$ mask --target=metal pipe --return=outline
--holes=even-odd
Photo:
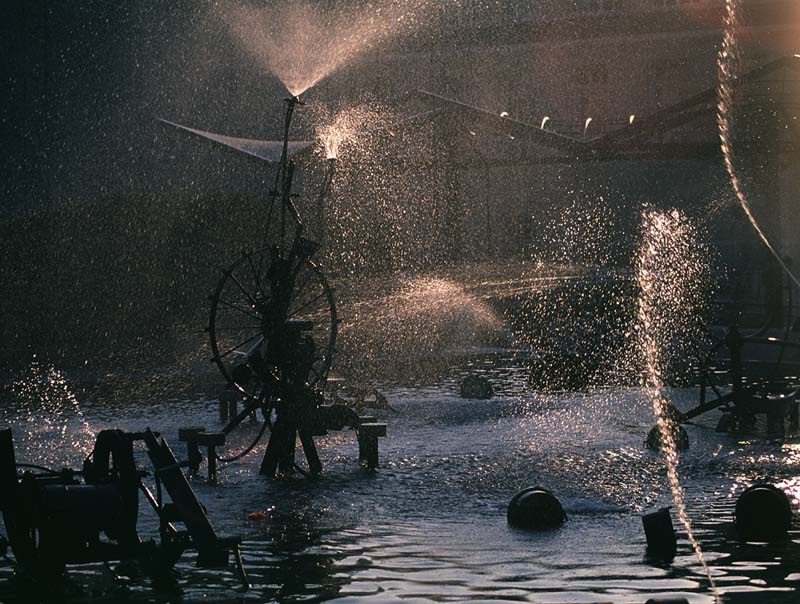
[[[331,187],[336,168],[336,158],[332,157],[327,159],[327,171],[317,200],[318,214],[318,241],[321,247],[325,245],[325,220],[326,216],[325,199],[329,192]]]
[[[287,209],[290,202],[290,193],[291,182],[289,176],[288,147],[291,124],[295,108],[301,103],[300,99],[296,95],[286,99],[287,106],[284,131],[283,146],[279,167],[280,190],[281,200],[280,232],[279,236],[280,249],[283,250],[285,242],[286,231]]]

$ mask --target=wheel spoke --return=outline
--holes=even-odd
[[[252,260],[252,256],[248,255],[246,258],[254,279],[255,285],[257,292],[261,294],[266,300],[267,296],[261,285],[260,274],[260,268],[257,272]]]
[[[232,353],[236,351],[244,345],[250,342],[259,337],[263,339],[263,335],[260,333],[258,333],[241,342],[235,346],[223,353],[214,357],[214,360],[220,360],[224,358]]]
[[[292,311],[287,315],[287,319],[291,317],[296,315],[306,308],[307,308],[315,302],[324,296],[325,296],[327,292],[323,292],[319,294],[310,300],[306,302],[301,306],[297,308]]]
[[[223,299],[219,297],[218,302],[230,308],[250,317],[261,323],[261,316],[255,313]]]
[[[228,275],[230,278],[236,285],[251,303],[255,307],[259,306],[257,302],[253,297],[243,286],[232,272],[228,273]]]

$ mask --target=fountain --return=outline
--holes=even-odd
[[[354,411],[340,404],[323,406],[323,390],[333,358],[339,321],[332,291],[319,267],[312,259],[320,245],[303,237],[304,224],[294,203],[292,191],[295,165],[289,158],[289,139],[294,111],[301,103],[297,96],[287,100],[282,152],[278,164],[275,185],[271,192],[267,222],[264,226],[264,238],[271,243],[258,251],[246,254],[225,271],[211,299],[211,312],[208,330],[215,363],[230,387],[238,389],[244,396],[244,409],[230,419],[222,430],[222,435],[228,434],[258,410],[263,416],[264,426],[248,448],[222,461],[236,461],[254,448],[268,427],[270,436],[259,472],[269,476],[292,474],[296,470],[306,473],[295,462],[295,443],[299,437],[308,465],[308,472],[314,476],[323,470],[313,438],[347,426],[358,431],[362,457],[372,469],[377,465],[377,438],[385,435],[385,425],[362,420]],[[215,475],[216,446],[225,444],[224,437],[209,439],[209,474]],[[208,433],[200,430],[185,438],[192,448],[201,443]],[[321,208],[333,174],[333,163],[329,162],[330,169],[318,201]]]
[[[264,71],[276,75],[293,96],[300,96],[331,74],[398,37],[407,36],[429,26],[437,12],[446,9],[446,5],[429,0],[393,1],[376,4],[370,2],[333,6],[329,10],[313,5],[307,0],[279,1],[265,7],[256,8],[237,2],[224,3],[220,7],[220,16],[226,23],[233,37]]]
[[[208,222],[231,220],[232,228],[196,230],[198,240],[210,231],[208,254],[195,262],[188,252],[163,274],[207,270],[238,245],[249,248],[225,267],[210,296],[208,331],[213,365],[225,383],[222,391],[106,405],[101,394],[67,396],[60,372],[36,368],[15,386],[19,397],[60,401],[27,410],[31,430],[23,464],[49,454],[37,477],[6,473],[6,485],[34,489],[47,516],[58,496],[80,511],[31,528],[38,532],[42,560],[71,565],[82,560],[145,562],[156,551],[160,570],[180,569],[182,595],[233,600],[246,570],[257,600],[320,598],[526,599],[533,601],[739,601],[738,591],[791,599],[796,590],[797,549],[786,536],[796,501],[779,498],[783,491],[797,494],[798,447],[781,432],[779,445],[744,433],[755,414],[776,425],[779,412],[754,412],[754,402],[786,411],[795,394],[762,387],[745,368],[744,346],[792,345],[733,330],[711,357],[707,353],[714,271],[701,218],[663,203],[641,206],[616,190],[554,166],[559,162],[623,161],[638,151],[637,131],[663,127],[658,117],[624,111],[623,127],[608,134],[599,110],[564,136],[565,117],[550,107],[522,119],[506,100],[498,109],[456,99],[460,92],[420,93],[407,105],[366,97],[324,104],[325,80],[376,49],[430,26],[438,3],[421,1],[379,3],[276,2],[263,9],[226,1],[213,10],[248,56],[289,90],[277,140],[244,139],[166,121],[168,125],[266,162],[274,172],[272,188],[251,208],[233,197],[206,209]],[[509,192],[480,171],[471,183],[453,154],[447,128],[459,129],[473,154],[504,144],[524,155],[533,146],[547,147],[545,178],[562,181],[564,202],[547,215],[543,203],[528,209],[527,230],[538,235],[519,258],[485,259],[516,221],[493,207],[462,204],[481,185],[499,199]],[[127,446],[142,440],[155,467],[156,494],[132,477]],[[196,570],[180,559],[185,549],[197,549],[200,568],[236,553],[239,577]],[[466,220],[474,221],[487,249],[468,259],[455,235]],[[179,459],[151,432],[137,430],[143,419],[186,444],[186,459]],[[153,522],[113,506],[131,507],[136,488],[157,514]],[[705,413],[721,406],[733,431],[717,436]],[[109,433],[126,445],[119,465],[105,462]],[[770,532],[769,546],[729,542],[734,516],[743,541]],[[693,379],[692,357],[702,357],[700,401],[685,385]],[[80,434],[63,454],[51,445],[65,440],[59,421]],[[194,342],[178,356],[189,366],[208,346]],[[725,350],[733,381],[719,380],[718,352]],[[91,456],[90,426],[124,426],[124,431],[101,431]],[[85,470],[48,470],[67,456],[74,467],[89,456]],[[720,121],[725,166],[733,177],[726,126]],[[219,539],[206,516],[243,539]],[[26,544],[13,535],[14,558],[24,565]],[[658,457],[641,445],[655,417],[652,442]],[[775,526],[762,522],[763,509],[777,509]],[[51,418],[53,408],[74,410],[67,419]],[[69,519],[80,519],[79,539],[69,532]],[[18,406],[2,411],[17,428]],[[157,532],[160,541],[144,548],[146,532]],[[178,520],[187,524],[188,536],[169,529]],[[392,428],[379,463],[378,442]],[[205,310],[196,297],[176,302]],[[106,507],[121,514],[113,518],[92,512]],[[676,535],[667,505],[681,522]],[[298,440],[307,462],[294,459]],[[59,560],[52,543],[67,544]],[[24,513],[4,500],[4,512]],[[201,325],[195,312],[183,324]],[[339,432],[353,427],[355,442]],[[0,565],[0,583],[11,574]]]
[[[702,297],[698,298],[699,287],[707,270],[697,236],[692,227],[678,211],[668,214],[644,210],[642,243],[636,265],[636,280],[639,288],[637,336],[640,352],[645,364],[643,386],[652,403],[658,426],[660,448],[666,460],[668,481],[678,515],[693,549],[705,572],[716,602],[721,601],[715,581],[691,525],[678,472],[679,454],[677,425],[664,392],[664,373],[675,338],[692,331],[691,318],[698,316],[699,307],[703,302]]]

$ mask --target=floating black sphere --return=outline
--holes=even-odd
[[[791,524],[792,512],[789,499],[782,490],[770,484],[762,483],[747,488],[738,498],[735,509],[735,525],[740,538],[746,541],[779,541],[785,539]]]
[[[514,527],[529,530],[546,530],[558,528],[567,520],[567,516],[557,498],[549,491],[540,487],[529,487],[516,494],[510,501],[507,512],[508,524]]]
[[[492,384],[487,378],[477,375],[468,375],[462,382],[460,388],[460,395],[462,398],[479,399],[488,399],[492,398],[494,394]]]

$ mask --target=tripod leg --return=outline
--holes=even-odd
[[[236,572],[242,584],[242,589],[249,590],[251,586],[248,579],[244,566],[240,546],[236,545],[233,550]]]
[[[322,465],[311,433],[308,430],[302,429],[299,432],[300,439],[309,467],[311,473],[316,475],[322,473]]]
[[[294,473],[295,455],[297,432],[297,427],[293,424],[286,426],[284,434],[282,438],[283,442],[281,454],[278,464],[278,469],[281,474],[290,474]]]
[[[293,466],[294,456],[296,428],[292,425],[279,419],[275,422],[260,469],[260,474],[272,477],[274,477],[279,469],[282,472],[290,471]]]

